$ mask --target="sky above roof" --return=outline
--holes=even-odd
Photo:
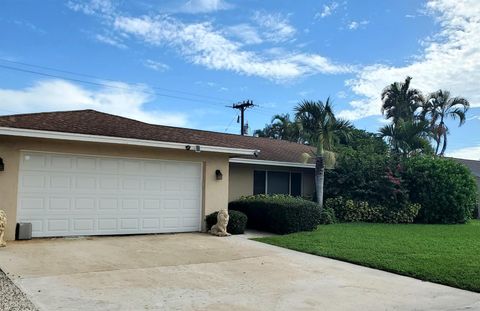
[[[251,130],[262,127],[277,113],[292,113],[293,108],[300,100],[324,100],[329,96],[333,99],[337,114],[352,121],[357,127],[374,132],[385,123],[380,112],[380,92],[388,84],[412,76],[412,85],[426,93],[442,88],[450,90],[453,95],[466,97],[472,105],[465,125],[459,128],[451,121],[448,155],[480,160],[480,0],[383,1],[239,1],[205,0],[125,1],[94,0],[90,1],[24,1],[4,0],[0,5],[0,114],[91,108],[148,122],[226,132],[240,132],[236,121],[237,111],[225,106],[251,98],[257,106],[247,111],[246,117]]]

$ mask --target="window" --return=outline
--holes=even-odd
[[[302,174],[300,173],[291,173],[290,177],[291,179],[290,194],[293,196],[301,196],[302,192],[301,188],[302,186]]]
[[[254,185],[253,194],[289,194],[293,196],[301,196],[302,192],[302,173],[295,173],[276,171],[254,171]]]
[[[254,171],[254,189],[253,193],[254,195],[259,194],[265,194],[266,192],[266,171]]]
[[[288,194],[290,193],[289,189],[289,185],[290,173],[286,172],[282,172],[270,171],[267,174],[268,178],[267,179],[267,193],[270,194]]]

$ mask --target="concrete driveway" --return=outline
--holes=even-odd
[[[473,293],[316,256],[296,252],[252,241],[239,237],[219,238],[199,233],[188,234],[82,238],[78,239],[48,239],[11,242],[8,247],[0,250],[0,266],[40,309],[47,310],[292,310],[480,310],[480,294]]]

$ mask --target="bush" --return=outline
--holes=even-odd
[[[285,234],[302,231],[313,231],[321,222],[321,212],[319,207],[315,203],[301,198],[284,195],[258,195],[245,197],[229,203],[229,209],[239,211],[245,213],[248,218],[248,227],[259,230],[271,232],[279,234]]]
[[[324,224],[325,225],[329,224],[333,224],[337,222],[334,210],[331,208],[326,208],[326,207],[321,211],[320,220],[320,224]]]
[[[414,157],[406,160],[404,177],[410,194],[410,201],[421,204],[422,208],[420,210],[416,221],[424,223],[464,223],[472,217],[478,196],[475,178],[466,166],[450,159],[426,157]]]
[[[345,199],[341,196],[336,198],[330,198],[326,200],[325,207],[328,208],[333,209],[337,219],[343,222],[375,222],[398,223],[411,223],[416,217],[421,206],[418,204],[414,204],[408,203],[400,205],[401,204],[387,206],[378,204],[372,205],[364,201],[356,201],[349,199]]]
[[[401,177],[402,171],[402,167],[393,159],[386,154],[382,153],[381,154],[361,152],[349,149],[343,149],[338,157],[335,169],[325,171],[325,198],[333,198],[341,196],[347,198],[357,201],[366,201],[373,204],[387,205],[396,204],[405,204],[408,200],[408,193]]]
[[[233,210],[229,210],[229,221],[227,227],[227,232],[233,234],[243,234],[245,230],[247,223],[248,218],[244,213],[237,211]],[[207,230],[211,230],[211,227],[217,223],[217,219],[218,212],[213,213],[206,216],[206,220]]]

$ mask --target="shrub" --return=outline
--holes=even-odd
[[[421,206],[418,204],[414,204],[408,203],[400,205],[401,204],[387,206],[378,204],[372,205],[364,201],[356,201],[349,199],[345,199],[341,196],[336,198],[331,198],[327,199],[325,204],[326,208],[330,208],[333,209],[337,219],[343,222],[375,222],[398,223],[411,223],[416,217]]]
[[[405,204],[408,200],[408,193],[401,177],[402,171],[402,167],[393,159],[388,157],[388,155],[383,153],[369,153],[357,151],[349,149],[343,149],[339,154],[335,169],[325,171],[325,198],[334,198],[340,196],[358,201],[366,201],[373,204],[389,205],[392,204]]]
[[[466,166],[450,159],[426,157],[414,157],[406,160],[404,178],[407,183],[411,201],[422,205],[416,221],[424,223],[464,223],[472,217],[475,207],[477,199],[477,190],[475,178],[471,173]]]
[[[315,229],[321,222],[321,212],[319,207],[315,203],[301,198],[284,195],[258,195],[245,197],[229,203],[229,209],[239,211],[245,213],[248,218],[248,227],[259,230],[267,231],[279,234],[286,234],[301,231],[310,231]]]
[[[227,227],[227,232],[233,234],[243,234],[245,230],[247,223],[247,217],[244,213],[237,211],[233,210],[229,210],[229,221]],[[214,212],[206,216],[206,220],[207,230],[210,230],[212,226],[217,223],[217,218],[218,212]]]
[[[326,207],[321,211],[320,220],[320,224],[324,224],[325,225],[329,224],[333,224],[337,222],[334,210],[331,208],[326,208]]]

